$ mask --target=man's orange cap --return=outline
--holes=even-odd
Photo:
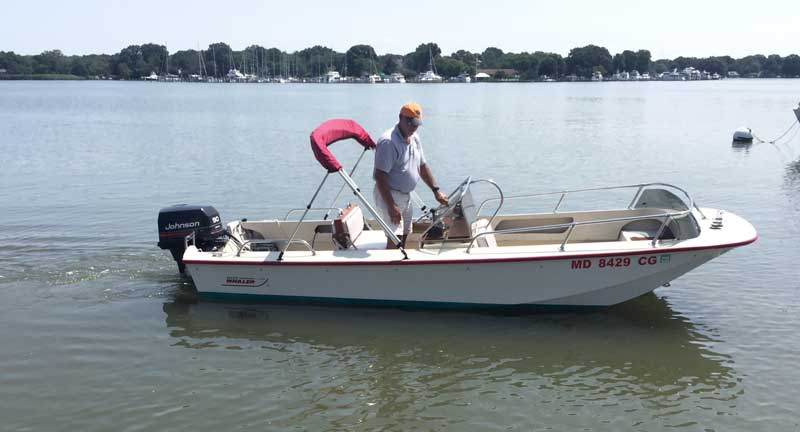
[[[422,120],[422,113],[421,106],[415,102],[409,102],[402,106],[399,114],[405,117],[418,119]]]

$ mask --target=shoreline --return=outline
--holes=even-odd
[[[351,82],[329,83],[306,80],[285,82],[253,81],[249,82],[241,81],[222,81],[172,80],[168,81],[162,80],[156,81],[139,79],[135,80],[90,78],[73,75],[51,74],[41,75],[0,75],[0,81],[84,81],[162,83],[177,84],[308,84],[331,85],[389,85],[393,86],[407,84],[432,85],[439,84],[511,84],[534,83],[550,84],[555,83],[619,83],[672,82],[705,82],[737,80],[785,80],[800,79],[800,77],[747,77],[712,79],[670,80],[651,79],[647,80],[616,80],[612,79],[602,80],[592,80],[588,79],[580,80],[565,79],[558,80],[483,80],[470,82],[454,81],[446,81],[433,83],[425,82],[390,83],[378,82],[374,83],[360,82]]]

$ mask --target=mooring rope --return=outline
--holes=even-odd
[[[795,120],[786,131],[777,138],[770,140],[766,140],[762,139],[755,134],[751,132],[754,138],[761,143],[766,143],[775,144],[788,134],[791,130],[800,125],[800,121]],[[790,141],[795,136],[797,132],[795,132],[789,140]]]

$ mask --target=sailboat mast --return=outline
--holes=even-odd
[[[203,65],[202,50],[200,50],[199,42],[199,40],[197,44],[198,50],[198,74],[201,81],[203,78]]]
[[[212,57],[214,64],[214,74],[215,80],[218,76],[217,67],[217,63],[215,55],[215,51],[213,45],[211,46],[212,52]]]

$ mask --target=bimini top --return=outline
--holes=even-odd
[[[319,163],[330,172],[336,172],[341,169],[341,165],[328,149],[328,146],[337,141],[352,138],[359,142],[366,149],[374,149],[376,145],[364,128],[352,119],[332,119],[324,122],[312,131],[310,136],[311,146],[315,156]]]

